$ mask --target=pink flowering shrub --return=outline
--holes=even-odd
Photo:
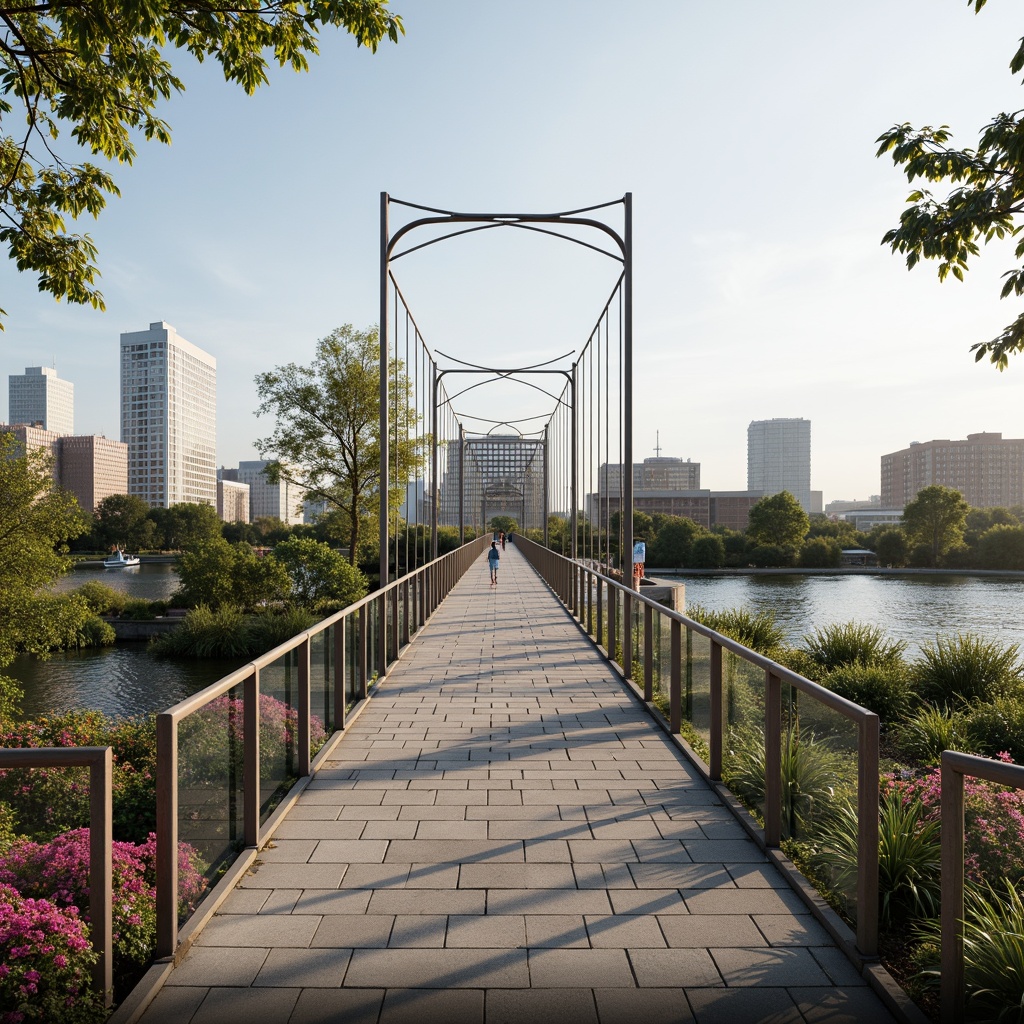
[[[105,1019],[106,1015],[101,999],[90,988],[90,972],[96,956],[91,947],[85,926],[76,907],[60,907],[45,899],[26,898],[10,885],[0,883],[0,1024],[17,1024],[35,1020],[65,1024],[91,1024]]]
[[[114,836],[123,841],[142,842],[155,827],[155,727],[153,717],[112,721],[99,712],[85,711],[8,725],[0,732],[0,747],[36,747],[111,746],[114,760],[113,779]],[[14,812],[18,832],[42,841],[76,828],[89,820],[89,773],[87,769],[59,768],[0,769],[0,800]]]
[[[76,829],[43,844],[18,839],[0,859],[0,884],[11,886],[25,897],[50,900],[59,909],[73,908],[84,923],[89,921],[89,829]],[[127,979],[150,960],[155,942],[156,912],[155,871],[155,835],[151,834],[146,843],[141,845],[119,842],[112,843],[112,913],[115,979]],[[191,909],[202,894],[205,884],[194,851],[183,843],[179,850],[179,897],[181,910]]]
[[[969,777],[964,780],[965,838],[965,873],[971,881],[996,885],[1005,878],[1015,885],[1024,878],[1024,790],[1010,789]],[[934,768],[920,776],[905,778],[894,775],[884,776],[881,793],[898,796],[906,806],[919,798],[923,809],[923,820],[939,821],[940,815],[940,768]],[[998,755],[1000,760],[1012,764],[1012,759],[1005,752]]]

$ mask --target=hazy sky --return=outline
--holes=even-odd
[[[909,187],[891,161],[874,159],[875,138],[894,123],[949,124],[965,146],[994,113],[1024,106],[1024,92],[1006,67],[1022,32],[1018,6],[995,0],[977,17],[963,0],[863,0],[855,5],[806,0],[682,0],[634,6],[608,0],[392,0],[408,34],[372,55],[341,34],[327,33],[309,74],[274,71],[271,85],[251,98],[224,82],[216,64],[175,58],[189,89],[160,111],[175,131],[173,146],[141,145],[136,165],[116,172],[123,195],[87,228],[99,245],[107,312],[55,303],[5,259],[0,264],[0,304],[9,312],[0,342],[0,420],[7,415],[6,375],[51,362],[76,386],[76,430],[119,436],[119,334],[162,319],[218,360],[218,463],[256,457],[252,442],[272,429],[255,415],[254,374],[285,362],[310,360],[315,340],[342,323],[369,326],[378,316],[379,193],[448,209],[547,212],[616,199],[631,190],[634,199],[635,456],[652,455],[658,430],[664,454],[701,461],[703,487],[740,490],[746,486],[746,428],[751,419],[804,416],[812,421],[812,486],[830,500],[879,492],[879,455],[921,441],[987,430],[1024,438],[1023,356],[1004,374],[970,356],[969,345],[995,336],[1017,313],[1013,300],[998,301],[999,276],[1012,265],[1012,254],[990,247],[964,283],[939,284],[931,264],[911,272],[879,240],[897,222]],[[413,310],[429,345],[457,356],[494,362],[557,355],[583,345],[611,284],[611,268],[574,247],[505,233],[434,248],[408,271]]]

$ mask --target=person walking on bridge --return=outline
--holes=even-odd
[[[497,586],[497,575],[500,557],[496,542],[492,541],[491,546],[488,552],[488,561],[490,573],[490,581],[493,586]]]

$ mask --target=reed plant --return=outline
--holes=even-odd
[[[305,609],[293,608],[279,612],[265,612],[258,615],[246,615],[236,607],[225,604],[214,610],[203,604],[189,612],[175,629],[152,640],[149,649],[156,655],[162,657],[233,658],[255,657],[270,650],[307,629],[316,622],[314,615]]]
[[[974,702],[989,702],[999,696],[1024,693],[1024,667],[1021,663],[1018,644],[1004,645],[970,633],[947,637],[936,637],[935,644],[924,647],[921,658],[914,667],[914,679],[921,696],[935,704],[951,708]]]
[[[925,706],[901,725],[896,732],[896,742],[901,755],[913,761],[928,765],[938,764],[943,750],[972,751],[976,746],[969,718],[961,712],[951,712],[945,709]]]
[[[712,611],[697,603],[686,608],[687,616],[736,641],[753,650],[766,655],[773,655],[785,642],[785,630],[775,621],[774,614],[769,611],[754,612],[741,608]]]
[[[851,621],[820,627],[802,638],[802,649],[816,665],[828,672],[851,665],[865,665],[895,667],[901,666],[906,641],[891,641],[880,628],[867,624]]]
[[[900,666],[885,664],[869,664],[855,663],[840,666],[822,677],[821,684],[843,697],[876,713],[885,727],[904,721],[909,717],[918,701],[905,670]]]

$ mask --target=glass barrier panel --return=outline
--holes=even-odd
[[[725,734],[723,744],[723,779],[734,794],[763,821],[764,802],[765,716],[765,678],[763,669],[753,665],[734,653],[723,649],[723,718]]]
[[[298,680],[298,660],[296,651],[290,651],[275,660],[260,671],[260,739],[261,823],[265,821],[297,778]]]
[[[332,643],[334,626],[322,630],[311,637],[310,644],[310,758],[315,757],[325,742],[332,728],[331,704],[332,698],[331,666],[333,650]]]
[[[183,905],[193,904],[199,893],[189,894],[195,887],[197,872],[210,886],[234,859],[244,842],[244,723],[242,686],[237,686],[180,721],[178,727],[178,792],[179,892]]]
[[[366,622],[367,626],[367,660],[368,688],[379,675],[379,654],[378,631],[380,627],[379,601],[373,600],[367,606]]]
[[[682,711],[683,724],[689,723],[693,734],[686,738],[693,744],[698,754],[706,761],[710,758],[711,678],[710,651],[711,643],[710,639],[688,628],[684,632],[684,654],[682,689],[683,702]]]
[[[653,702],[666,720],[670,719],[671,655],[671,619],[656,609],[654,613],[653,670]]]
[[[644,660],[644,604],[638,600],[631,601],[632,607],[631,622],[629,631],[630,645],[629,653],[631,669],[631,676],[634,683],[642,689],[643,685]]]
[[[796,845],[786,847],[800,867],[828,881],[829,888],[843,900],[843,908],[849,920],[856,921],[858,834],[858,728],[855,722],[783,680],[781,737],[782,771],[782,811],[781,834],[784,840],[796,840]],[[892,850],[904,846],[897,833]]]

